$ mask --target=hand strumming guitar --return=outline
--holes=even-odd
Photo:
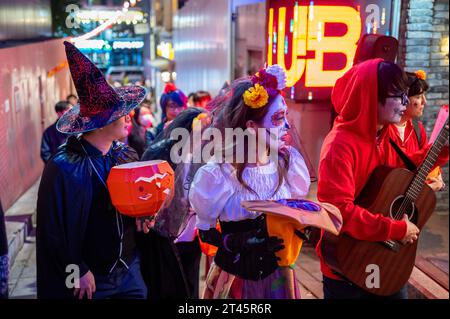
[[[403,217],[403,219],[406,223],[407,224],[407,228],[406,233],[403,239],[401,240],[402,244],[411,244],[418,239],[418,234],[419,236],[420,231],[417,226],[409,221],[408,217],[409,216],[405,214]]]

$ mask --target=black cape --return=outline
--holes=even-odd
[[[82,246],[92,200],[92,177],[93,171],[79,141],[79,137],[70,136],[66,143],[59,148],[57,152],[49,161],[45,167],[39,188],[37,206],[37,232],[36,236],[37,262],[37,294],[38,298],[66,299],[73,298],[73,289],[66,286],[66,280],[71,273],[66,271],[67,265],[78,265],[82,277],[88,270],[82,259]],[[112,155],[118,164],[136,161],[138,159],[136,152],[122,143],[114,142],[112,148]]]
[[[68,135],[60,132],[56,129],[56,122],[48,127],[44,132],[42,137],[41,146],[41,157],[45,164],[55,152],[56,153],[58,147],[66,142]]]

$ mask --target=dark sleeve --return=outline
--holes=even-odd
[[[140,137],[133,134],[130,134],[128,138],[128,145],[135,150],[139,158],[141,157],[144,152],[145,148],[145,140],[141,139]]]
[[[49,160],[52,154],[49,138],[47,130],[46,130],[43,135],[42,137],[41,148],[41,157],[45,164]]]
[[[154,139],[157,139],[158,138],[160,133],[163,131],[165,123],[163,122],[161,122],[156,128],[156,129],[153,135]]]
[[[81,213],[79,210],[82,206],[81,201],[77,201],[76,192],[72,189],[68,190],[66,178],[63,173],[52,160],[46,166],[44,170],[38,192],[37,209],[37,252],[43,252],[43,255],[49,258],[48,263],[56,263],[57,267],[61,273],[65,273],[66,267],[71,264],[79,265],[80,271],[80,276],[86,274],[89,269],[82,259],[82,231],[83,227],[81,219]],[[68,202],[69,197],[72,201]]]

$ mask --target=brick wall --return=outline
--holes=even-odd
[[[419,69],[423,69],[427,72],[430,89],[427,95],[428,103],[422,119],[429,135],[433,128],[438,111],[443,104],[448,104],[449,98],[449,60],[448,53],[443,53],[444,38],[448,41],[449,31],[448,23],[449,21],[449,2],[444,0],[402,0],[402,14],[400,32],[404,37],[400,38],[400,63],[407,71],[415,71]],[[448,189],[443,192],[437,193],[438,201],[438,210],[443,210],[448,212],[449,206]],[[449,173],[448,164],[443,168],[444,173],[443,175],[445,183],[449,185]]]

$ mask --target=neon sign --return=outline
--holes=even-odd
[[[175,52],[172,43],[168,42],[162,42],[157,45],[157,55],[167,59],[169,60],[173,60],[174,58]]]
[[[81,23],[85,24],[93,22],[104,22],[108,20],[112,19],[117,16],[117,11],[111,10],[79,10],[76,15],[76,18],[80,20]],[[140,11],[131,10],[126,12],[118,11],[121,12],[120,23],[128,21],[129,23],[133,21],[140,22],[144,20],[144,13]]]
[[[390,1],[305,1],[271,0],[268,6],[268,38],[267,59],[268,65],[279,64],[287,71],[287,85],[290,89],[290,95],[292,99],[307,100],[328,99],[332,88],[338,78],[351,68],[359,39],[367,31],[377,33],[389,33],[391,5]]]

